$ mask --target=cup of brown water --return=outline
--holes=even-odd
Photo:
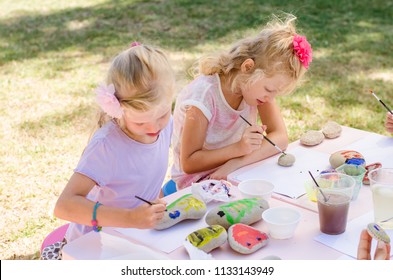
[[[319,215],[320,227],[321,232],[332,235],[336,235],[345,232],[346,228],[349,206],[353,195],[354,187],[356,183],[352,177],[345,174],[337,173],[325,173],[317,176],[317,181],[323,182],[323,188],[318,189],[317,196],[318,211]]]

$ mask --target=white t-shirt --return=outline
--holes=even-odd
[[[197,108],[202,112],[209,122],[206,137],[204,144],[204,149],[216,149],[224,147],[239,141],[244,131],[249,126],[239,117],[241,115],[252,123],[256,123],[257,111],[256,106],[250,106],[243,100],[237,110],[233,109],[227,102],[222,92],[219,76],[216,74],[208,76],[200,76],[193,81],[180,92],[177,98],[174,113],[174,129],[172,137],[173,159],[174,162],[171,171],[172,178],[176,183],[178,189],[184,188],[212,173],[215,169],[205,171],[191,174],[187,174],[183,172],[180,166],[180,161],[181,139],[186,111],[189,106],[193,106]]]

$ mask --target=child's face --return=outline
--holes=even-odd
[[[265,103],[271,102],[278,94],[280,94],[283,89],[288,86],[291,81],[289,77],[281,74],[278,74],[270,78],[266,78],[266,77],[258,79],[257,81],[247,88],[241,91],[244,99],[246,103],[252,106],[262,105]]]
[[[125,126],[127,130],[126,132],[130,137],[139,142],[144,143],[152,143],[156,141],[161,130],[165,128],[169,121],[171,113],[171,104],[163,104],[153,109],[145,112],[140,112],[128,109],[125,110],[124,118]]]

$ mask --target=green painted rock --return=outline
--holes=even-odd
[[[235,201],[219,205],[211,209],[206,216],[205,220],[208,225],[220,225],[227,229],[234,224],[241,223],[249,225],[258,221],[262,219],[261,215],[263,211],[269,208],[269,205],[267,201],[261,198],[247,198],[245,199],[237,200]]]

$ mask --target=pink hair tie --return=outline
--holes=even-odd
[[[305,36],[301,36],[297,34],[295,34],[293,40],[293,47],[296,55],[305,68],[308,69],[309,65],[312,60],[312,50],[311,46],[307,40]]]
[[[130,45],[131,49],[133,47],[143,45],[139,42],[135,41],[131,43]]]

